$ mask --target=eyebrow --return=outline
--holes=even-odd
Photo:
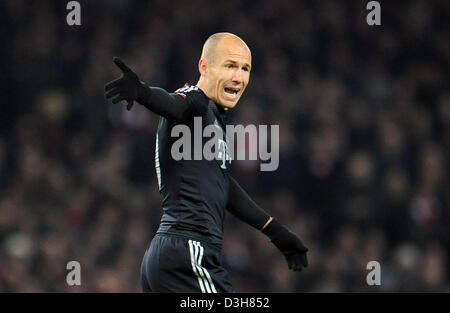
[[[231,60],[227,60],[223,63],[231,62],[229,63],[237,64],[238,62]],[[251,65],[247,63],[244,63],[244,66],[246,66],[250,69],[251,69]]]

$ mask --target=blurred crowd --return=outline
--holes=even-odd
[[[154,165],[155,135],[158,117],[137,104],[129,113],[123,104],[112,105],[103,98],[103,84],[120,75],[111,58],[120,55],[148,84],[173,91],[187,82],[195,84],[198,78],[197,64],[203,43],[213,32],[231,31],[245,40],[253,53],[253,67],[247,92],[227,117],[228,124],[280,124],[280,167],[275,172],[260,172],[258,161],[235,161],[231,172],[256,202],[297,233],[309,249],[309,267],[301,273],[290,272],[282,254],[260,233],[227,213],[222,258],[237,292],[450,292],[450,91],[449,87],[450,51],[449,2],[444,0],[428,1],[381,1],[381,26],[366,25],[366,1],[235,1],[129,1],[123,0],[81,1],[81,26],[66,25],[66,1],[2,0],[0,6],[2,49],[0,127],[0,292],[140,292],[140,263],[162,215]],[[81,264],[81,286],[68,287],[66,263],[73,260]],[[366,281],[369,261],[380,262],[382,286],[369,286]]]

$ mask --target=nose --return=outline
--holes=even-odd
[[[241,69],[236,69],[238,70],[235,70],[232,77],[232,81],[236,83],[241,84],[243,81],[243,74]]]

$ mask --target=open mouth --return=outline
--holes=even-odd
[[[240,90],[239,88],[227,87],[225,87],[224,90],[226,93],[233,94],[237,94]]]

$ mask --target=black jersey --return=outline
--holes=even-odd
[[[191,159],[175,160],[171,155],[172,144],[180,138],[171,136],[172,128],[181,123],[160,117],[156,139],[155,158],[155,164],[159,188],[162,199],[163,216],[157,233],[173,233],[185,235],[212,243],[221,245],[222,240],[225,211],[228,200],[229,180],[227,170],[230,160],[227,152],[225,126],[224,122],[225,111],[213,101],[208,98],[198,87],[186,85],[174,92],[186,101],[190,107],[190,113],[182,124],[188,126],[191,132]],[[222,128],[225,160],[218,159],[208,160],[202,156],[200,160],[194,160],[194,135],[198,136],[195,140],[201,140],[202,145],[211,138],[198,137],[199,133],[194,134],[194,121],[195,117],[201,117],[202,125],[202,130],[208,125]]]

